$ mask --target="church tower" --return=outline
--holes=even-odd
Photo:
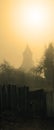
[[[23,62],[21,68],[23,70],[26,72],[28,72],[33,66],[32,53],[28,45],[27,46],[23,54]]]

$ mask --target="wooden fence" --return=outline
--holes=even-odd
[[[47,116],[50,117],[54,117],[54,91],[48,91],[50,92],[46,92],[46,102],[47,112]]]
[[[15,110],[22,111],[20,110],[26,111],[27,107],[28,95],[28,87],[21,87],[19,88],[15,86],[17,85],[7,85],[9,86],[2,85],[4,86],[0,86],[0,112],[3,111],[9,110],[12,111],[17,111]]]
[[[7,111],[16,112],[19,114],[23,114],[24,115],[26,113],[31,116],[31,115],[36,116],[45,116],[47,113],[47,117],[48,115],[51,116],[53,115],[54,117],[54,92],[49,92],[51,93],[47,92],[47,93],[43,91],[45,90],[30,91],[29,92],[29,87],[23,86],[25,87],[17,87],[16,85],[12,85],[4,86],[6,85],[1,86],[0,84],[0,113]]]

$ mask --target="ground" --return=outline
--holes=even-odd
[[[54,123],[52,119],[42,119],[39,118],[35,119],[30,119],[26,120],[24,119],[20,119],[13,121],[2,119],[1,118],[0,125],[0,130],[54,130]]]

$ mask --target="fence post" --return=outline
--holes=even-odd
[[[11,108],[13,111],[16,110],[17,106],[17,96],[16,89],[16,85],[12,85],[11,88]]]
[[[2,92],[1,96],[2,94],[2,111],[5,111],[6,109],[6,89],[5,85],[3,85],[1,90],[2,90],[1,94]]]
[[[11,85],[8,85],[7,88],[7,106],[8,110],[11,110]]]

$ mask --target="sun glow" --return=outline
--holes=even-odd
[[[15,9],[14,7],[11,12],[13,12],[11,14],[12,26],[15,30],[16,32],[19,28],[19,25],[21,29],[24,30],[26,29],[26,31],[30,31],[31,33],[31,30],[35,30],[35,28],[38,32],[38,30],[42,30],[45,29],[45,28],[48,24],[49,19],[48,12],[45,6],[39,5],[37,6],[33,5],[27,6],[29,5],[23,5],[25,6],[22,5],[19,9],[16,5]]]
[[[22,22],[25,26],[30,27],[31,27],[31,28],[36,26],[36,27],[40,28],[44,26],[45,26],[47,19],[47,12],[44,8],[40,6],[41,7],[37,7],[33,6],[35,7],[29,7],[31,8],[28,7],[23,9],[22,14]]]

